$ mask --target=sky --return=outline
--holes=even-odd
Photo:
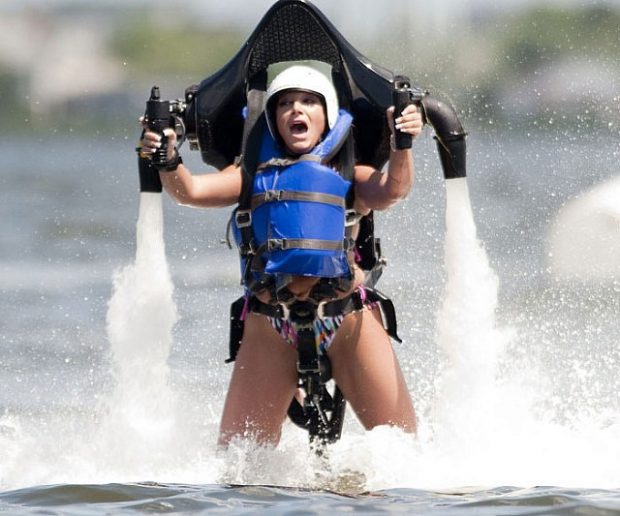
[[[312,2],[329,16],[336,16],[340,18],[351,18],[351,12],[358,23],[364,19],[371,20],[390,16],[391,11],[408,7],[426,14],[430,11],[435,11],[440,16],[453,14],[463,10],[508,10],[532,5],[575,6],[590,6],[597,3],[620,6],[620,0],[458,0],[434,0],[430,2],[418,0],[313,0]],[[196,11],[219,21],[236,22],[243,25],[256,22],[276,0],[0,0],[0,10],[17,9],[29,7],[46,8],[68,5],[118,6],[143,5],[154,8],[158,5],[178,6],[182,10],[189,6]]]
[[[418,0],[310,0],[318,7],[334,22],[340,25],[380,25],[388,22],[393,12],[405,9],[420,13],[424,19],[455,17],[468,12],[502,11],[522,8],[534,5],[543,6],[590,6],[596,4],[608,4],[620,7],[620,0],[437,0],[428,1]],[[242,26],[250,26],[257,23],[267,9],[274,4],[276,0],[0,0],[0,11],[30,8],[39,8],[44,9],[70,5],[83,6],[115,6],[122,7],[142,5],[149,9],[156,9],[158,5],[177,7],[180,11],[190,8],[201,16],[217,22]]]
[[[412,26],[412,32],[427,34],[434,32],[449,34],[458,26],[460,20],[470,20],[487,15],[532,7],[551,6],[572,8],[577,7],[590,7],[597,4],[620,7],[620,0],[430,0],[311,0],[354,45],[361,44],[367,35],[368,40],[374,40],[396,23],[403,23],[398,16],[408,12],[408,21]],[[200,15],[211,21],[217,20],[221,23],[236,25],[249,32],[260,20],[266,11],[274,4],[276,0],[164,0],[168,3],[182,1],[184,5],[192,5]],[[113,3],[142,0],[104,0]],[[417,22],[425,26],[414,27]]]
[[[311,0],[330,20],[342,33],[354,38],[352,42],[363,40],[365,35],[371,38],[383,32],[397,21],[403,23],[400,19],[394,17],[394,13],[408,13],[408,19],[411,24],[424,23],[424,27],[420,27],[422,34],[437,30],[451,32],[461,19],[469,19],[490,14],[535,6],[560,6],[570,7],[603,4],[613,5],[620,8],[620,0],[434,0],[430,1],[416,0]],[[62,6],[125,7],[143,5],[145,9],[156,10],[160,7],[170,8],[185,12],[189,9],[195,12],[192,16],[204,19],[206,23],[213,23],[237,27],[249,33],[260,20],[265,12],[274,4],[276,0],[0,0],[0,11],[12,11],[26,8],[35,9],[48,9]]]

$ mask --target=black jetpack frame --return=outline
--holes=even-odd
[[[412,86],[408,78],[397,75],[371,61],[356,50],[309,0],[279,0],[269,9],[238,53],[221,69],[201,82],[186,89],[184,99],[171,101],[157,100],[166,104],[172,118],[170,125],[189,141],[190,149],[200,151],[203,162],[220,169],[232,163],[239,154],[243,138],[245,120],[241,112],[247,103],[247,94],[250,88],[266,88],[268,65],[288,61],[317,60],[331,65],[334,84],[338,92],[340,105],[351,112],[354,118],[355,136],[359,161],[381,169],[389,157],[389,131],[386,121],[386,109],[397,101],[404,105],[412,101],[421,107],[424,122],[433,127],[445,179],[466,177],[466,161],[465,132],[452,106],[431,96],[426,90]],[[407,147],[406,135],[400,135],[404,140],[399,144]],[[146,179],[147,186],[157,181]]]
[[[267,86],[267,70],[270,65],[283,62],[312,60],[331,64],[332,79],[339,96],[340,106],[353,114],[357,160],[381,169],[388,160],[390,151],[390,133],[386,117],[386,109],[394,104],[398,113],[408,104],[415,103],[421,108],[424,123],[433,127],[445,179],[465,177],[466,160],[465,133],[452,106],[434,98],[425,90],[413,86],[407,77],[396,75],[362,55],[346,40],[325,16],[309,0],[279,0],[270,8],[238,53],[222,68],[199,84],[187,88],[184,99],[173,101],[162,101],[154,90],[147,104],[146,120],[160,119],[159,126],[175,127],[178,134],[188,140],[191,149],[200,151],[203,162],[220,169],[238,160],[246,138],[247,124],[242,113],[251,90],[265,90]],[[325,386],[330,374],[321,375],[320,385],[308,384],[309,380],[300,373],[300,385],[318,394],[314,415],[310,406],[302,407],[292,405],[289,415],[294,422],[309,431],[311,439],[330,443],[340,437],[345,403],[339,389],[331,396]],[[161,191],[158,173],[150,160],[140,158],[141,191]],[[395,143],[398,148],[411,148],[411,136],[398,132]]]

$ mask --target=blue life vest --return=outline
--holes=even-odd
[[[278,283],[281,275],[294,275],[327,278],[351,278],[351,273],[348,260],[348,252],[354,246],[345,229],[350,210],[346,206],[347,196],[352,186],[351,180],[345,178],[337,171],[326,165],[340,149],[349,135],[352,119],[348,112],[341,109],[336,123],[326,136],[311,152],[296,159],[284,157],[280,148],[269,132],[265,129],[258,155],[258,167],[253,177],[249,210],[237,209],[233,222],[234,235],[241,252],[245,286],[255,280]],[[252,242],[243,242],[242,229],[250,225]]]

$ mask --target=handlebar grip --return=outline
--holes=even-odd
[[[170,102],[165,100],[161,100],[158,86],[153,86],[150,97],[146,104],[146,108],[145,117],[150,130],[161,135],[161,145],[159,149],[153,153],[151,160],[153,165],[158,166],[164,165],[167,161],[168,141],[168,137],[164,135],[164,129],[172,127],[173,123],[170,111]]]
[[[394,114],[394,119],[398,118],[407,106],[412,103],[408,81],[401,77],[400,80],[396,80],[393,95],[393,104],[395,109]],[[412,136],[397,129],[395,131],[395,147],[400,150],[412,148]]]

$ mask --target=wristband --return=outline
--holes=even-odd
[[[176,170],[183,162],[182,158],[176,149],[174,157],[169,160],[165,163],[157,167],[160,172],[172,172]]]

